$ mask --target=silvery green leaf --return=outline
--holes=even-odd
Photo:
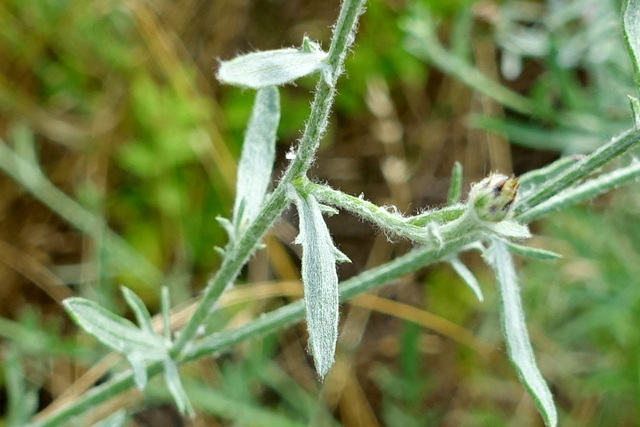
[[[237,234],[249,222],[257,216],[267,191],[271,178],[275,155],[276,134],[280,117],[280,107],[279,94],[277,88],[270,86],[259,90],[256,95],[252,112],[244,139],[241,156],[238,168],[238,174],[233,215],[233,223]]]
[[[233,241],[237,238],[233,224],[230,220],[226,218],[221,216],[217,216],[216,221],[220,224],[227,234],[229,241]],[[244,206],[244,204],[241,205]]]
[[[562,257],[561,255],[554,252],[542,249],[521,245],[512,242],[504,241],[510,251],[519,255],[531,258],[542,260],[554,260],[558,259]]]
[[[173,398],[180,413],[185,414],[192,418],[195,416],[195,412],[181,383],[177,367],[174,361],[167,356],[164,360],[164,377],[166,386]]]
[[[624,37],[634,70],[636,79],[636,84],[640,84],[640,0],[625,0],[623,8],[622,20]]]
[[[640,129],[640,100],[637,98],[633,96],[629,95],[627,95],[629,100],[636,129]]]
[[[336,262],[338,258],[343,259],[344,255],[337,257],[339,251],[335,248],[328,229],[324,221],[320,207],[316,199],[311,195],[300,195],[292,189],[291,196],[295,202],[298,212],[300,223],[300,232],[296,240],[303,247],[302,260],[302,277],[307,324],[309,336],[310,348],[318,374],[323,378],[332,366],[334,361],[335,347],[338,334],[339,304],[338,279],[336,269]]]
[[[459,201],[462,192],[463,180],[463,168],[460,162],[456,161],[452,169],[450,181],[450,185],[447,199],[449,203],[455,203]]]
[[[483,294],[479,284],[473,273],[456,257],[453,257],[447,260],[459,276],[472,291],[479,301],[483,303]]]
[[[150,333],[154,335],[153,329],[151,325],[151,317],[144,303],[134,292],[127,288],[121,285],[121,291],[127,303],[132,310],[136,318],[138,324],[142,330]]]
[[[317,44],[306,40],[301,49],[290,48],[258,52],[242,55],[231,60],[222,62],[216,76],[221,83],[253,89],[258,89],[270,86],[277,86],[290,83],[301,77],[320,71],[328,70],[328,66],[324,61],[328,54],[323,52]]]
[[[505,220],[495,223],[489,223],[485,224],[486,228],[490,230],[494,233],[502,237],[521,240],[530,238],[531,234],[528,227],[524,224],[520,224],[513,220]]]
[[[146,366],[143,354],[139,352],[134,350],[125,353],[125,357],[132,369],[134,380],[136,387],[140,390],[144,390],[145,386],[146,386],[148,377],[147,378]]]
[[[166,348],[160,337],[146,332],[138,328],[129,321],[108,311],[92,301],[83,298],[73,297],[65,299],[63,303],[65,308],[76,324],[107,346],[120,353],[126,353],[134,351],[144,354],[147,359],[157,360],[163,358],[166,352]]]
[[[337,215],[339,213],[338,209],[328,205],[320,204],[320,208],[322,213],[329,216]]]
[[[170,314],[170,294],[168,286],[163,286],[161,293],[161,308],[163,324],[163,331],[165,339],[169,342],[171,342]]]
[[[517,276],[511,255],[505,243],[497,239],[493,239],[489,248],[484,255],[485,259],[493,270],[498,283],[501,305],[500,309],[501,313],[502,327],[509,356],[516,369],[518,376],[529,392],[535,403],[547,426],[555,427],[557,423],[557,415],[552,395],[537,366],[526,327],[517,281]]]

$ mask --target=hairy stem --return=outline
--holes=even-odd
[[[335,95],[335,84],[340,73],[349,47],[353,40],[357,19],[364,7],[365,0],[343,0],[339,17],[335,27],[327,60],[332,74],[330,82],[325,78],[321,78],[317,85],[309,119],[295,157],[289,166],[282,180],[268,199],[264,208],[252,224],[229,251],[217,273],[210,279],[206,287],[200,304],[181,333],[172,350],[173,357],[179,358],[180,354],[197,335],[197,331],[215,309],[215,303],[224,290],[235,278],[252,253],[256,245],[273,222],[288,205],[285,194],[286,185],[297,177],[305,175],[313,160],[321,139],[326,129],[329,116]]]

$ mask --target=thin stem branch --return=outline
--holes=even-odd
[[[584,201],[606,192],[632,180],[640,178],[640,163],[636,162],[626,167],[604,174],[579,185],[562,192],[544,201],[527,211],[517,216],[517,220],[523,222],[530,222],[537,218],[564,207]]]
[[[264,234],[272,223],[288,205],[284,189],[293,179],[305,175],[313,160],[321,139],[326,129],[335,93],[335,84],[340,73],[349,47],[353,40],[357,19],[364,7],[365,0],[345,0],[342,5],[339,17],[334,31],[327,61],[331,69],[331,81],[321,77],[317,85],[309,119],[307,123],[296,155],[278,186],[268,199],[264,208],[247,230],[227,253],[219,270],[207,284],[200,304],[178,338],[172,351],[173,356],[177,357],[196,336],[198,331],[215,308],[215,303],[226,287],[234,280]]]
[[[466,243],[463,239],[447,242],[441,249],[436,249],[424,247],[416,249],[388,263],[366,271],[357,276],[342,283],[340,287],[340,300],[345,301],[357,295],[388,283],[429,264],[435,262],[461,250]],[[185,352],[180,364],[213,354],[250,338],[281,329],[302,320],[304,316],[303,301],[297,301],[270,312],[247,324],[231,331],[216,333],[190,346]],[[134,386],[133,374],[129,370],[107,382],[94,388],[74,401],[68,406],[46,418],[32,423],[30,427],[53,427],[61,425],[72,417],[79,415]],[[147,365],[147,373],[150,378],[163,370],[160,361]]]
[[[621,155],[640,141],[640,130],[633,129],[627,131],[620,135],[613,138],[606,144],[602,146],[586,157],[582,160],[569,167],[525,199],[519,200],[516,209],[516,216],[519,216],[538,204],[567,189],[572,185],[588,176],[613,159]]]

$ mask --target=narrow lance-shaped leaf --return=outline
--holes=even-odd
[[[253,220],[259,212],[270,182],[275,156],[275,150],[276,134],[280,117],[280,102],[277,88],[270,86],[262,89],[257,92],[244,140],[238,169],[237,188],[233,214],[233,223],[237,231],[247,222]]]
[[[196,415],[184,389],[180,380],[178,369],[174,361],[167,356],[164,360],[164,373],[165,383],[180,413],[185,414],[192,418]]]
[[[633,118],[634,118],[634,122],[636,129],[640,129],[640,100],[634,96],[628,95],[627,95],[629,100]]]
[[[147,333],[138,328],[131,322],[103,308],[97,304],[87,299],[74,297],[66,299],[63,303],[66,309],[76,324],[107,346],[119,352],[124,353],[131,351],[137,351],[154,359],[161,359],[166,349],[163,343],[158,336]],[[158,357],[153,357],[154,353]]]
[[[554,252],[538,248],[535,248],[514,243],[513,242],[505,241],[505,243],[510,251],[517,254],[522,256],[540,260],[556,260],[562,257],[561,255]]]
[[[529,392],[533,399],[547,426],[553,427],[557,426],[557,415],[552,395],[537,366],[527,330],[517,282],[517,276],[511,255],[505,243],[497,239],[492,239],[491,247],[484,254],[486,260],[494,272],[498,284],[501,304],[500,308],[503,332],[509,356],[516,369],[518,376]]]
[[[477,279],[471,271],[456,257],[451,257],[448,261],[452,267],[459,276],[471,290],[479,301],[483,302],[484,299],[483,294]]]
[[[456,161],[453,166],[451,174],[450,185],[447,199],[449,203],[454,203],[459,201],[462,192],[463,180],[463,168],[460,162]]]
[[[167,348],[163,340],[149,329],[139,329],[129,321],[110,312],[92,301],[82,298],[67,298],[63,303],[65,308],[76,324],[107,346],[116,351],[123,354],[132,368],[136,385],[140,389],[144,389],[147,379],[145,360],[160,360],[167,356]],[[136,298],[130,299],[131,295],[124,291],[125,296],[136,312],[139,308]],[[144,314],[137,312],[136,315],[145,323]]]
[[[626,0],[623,9],[622,22],[624,37],[631,59],[635,74],[636,85],[640,85],[640,0]]]
[[[151,317],[144,303],[134,292],[127,288],[121,285],[121,291],[127,303],[132,310],[136,318],[137,322],[141,329],[152,334],[153,334],[153,329],[151,323]]]
[[[318,374],[323,378],[333,364],[338,331],[339,307],[338,279],[336,269],[336,260],[347,260],[346,256],[337,250],[332,242],[330,234],[322,216],[320,205],[312,195],[300,195],[292,189],[291,196],[294,200],[297,208],[300,222],[300,233],[295,242],[302,245],[303,250],[302,259],[302,276],[307,323],[311,353],[313,357]]]
[[[289,48],[251,53],[237,57],[229,61],[222,62],[216,76],[219,81],[226,84],[254,89],[258,89],[269,86],[277,86],[290,83],[299,78],[320,71],[328,72],[328,66],[324,61],[327,57],[327,53],[323,52],[319,45],[305,38],[301,49]]]
[[[170,304],[170,292],[168,286],[163,286],[161,293],[161,310],[163,325],[163,334],[166,340],[170,342],[171,340],[170,312],[171,305]]]

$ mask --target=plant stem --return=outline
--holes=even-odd
[[[429,264],[437,261],[459,251],[466,243],[466,239],[457,239],[446,243],[439,249],[423,247],[414,250],[381,266],[368,270],[353,278],[343,282],[340,288],[340,300],[345,301],[359,294],[383,285]],[[185,352],[180,364],[207,356],[250,338],[280,329],[303,319],[304,315],[304,306],[301,300],[276,309],[243,326],[231,331],[216,333],[189,347]],[[35,421],[30,427],[56,427],[62,425],[72,417],[79,415],[130,388],[134,385],[133,375],[130,370],[119,375],[108,382],[94,388],[77,399],[64,408],[45,419]],[[146,366],[149,378],[162,371],[162,362],[153,362]]]
[[[546,214],[566,206],[580,202],[604,193],[622,184],[640,177],[640,162],[636,162],[628,166],[597,177],[582,184],[562,192],[544,201],[527,211],[519,215],[516,219],[522,222],[529,222]]]
[[[313,160],[321,139],[326,129],[335,93],[335,84],[340,73],[349,47],[353,40],[357,19],[363,9],[365,0],[344,0],[340,12],[334,31],[327,60],[331,70],[331,81],[321,77],[317,85],[309,119],[307,123],[295,157],[289,166],[283,178],[267,201],[264,208],[251,225],[226,255],[219,270],[209,281],[206,287],[200,304],[179,336],[172,350],[173,357],[178,358],[189,342],[195,338],[199,329],[215,309],[215,303],[226,287],[232,283],[264,234],[273,222],[288,205],[284,189],[293,179],[305,175]]]
[[[582,160],[569,167],[563,172],[551,180],[533,194],[523,200],[519,200],[515,212],[518,217],[538,204],[567,189],[573,184],[586,177],[613,159],[621,155],[631,147],[640,141],[640,130],[633,129],[627,131],[620,135],[615,137],[610,141],[593,152]]]
[[[344,302],[362,293],[381,286],[439,260],[459,251],[467,242],[463,237],[446,243],[439,249],[420,247],[387,263],[363,272],[357,276],[343,282],[340,286],[340,301]],[[251,322],[232,331],[217,333],[199,342],[192,347],[185,356],[185,361],[195,360],[205,355],[209,355],[252,337],[280,329],[303,319],[304,313],[304,303],[300,300],[277,309]]]

